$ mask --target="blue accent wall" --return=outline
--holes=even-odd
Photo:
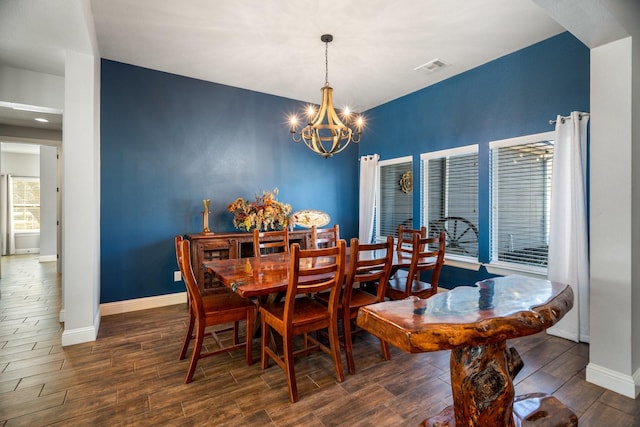
[[[567,32],[557,36],[366,112],[367,126],[361,143],[328,160],[311,153],[304,145],[292,143],[288,132],[287,115],[303,108],[302,102],[104,60],[101,71],[101,303],[184,291],[183,282],[173,282],[173,271],[177,270],[173,245],[174,235],[201,232],[202,199],[211,199],[210,225],[213,232],[233,231],[232,217],[225,207],[237,197],[252,198],[256,193],[278,187],[280,200],[291,204],[294,210],[317,209],[327,212],[340,227],[343,238],[358,236],[358,155],[378,153],[384,159],[413,155],[415,177],[419,177],[419,153],[479,143],[480,174],[479,179],[480,262],[489,261],[489,210],[488,141],[553,130],[548,120],[575,110],[589,111],[589,49]],[[445,267],[441,276],[441,284],[448,287],[470,283],[490,276],[483,267],[479,272]],[[414,190],[414,218],[420,218],[420,193]]]
[[[184,283],[173,281],[173,271],[177,270],[173,241],[174,235],[201,232],[203,199],[211,199],[210,229],[215,232],[233,231],[232,216],[225,208],[237,197],[252,199],[257,193],[279,187],[279,201],[290,203],[294,210],[317,209],[327,212],[334,223],[339,223],[343,238],[357,237],[358,185],[358,147],[352,146],[330,159],[324,159],[308,150],[302,143],[294,145],[288,132],[287,115],[303,108],[303,103],[293,100],[137,67],[103,59],[101,67],[101,303],[125,300],[184,291]]]
[[[368,111],[366,135],[359,147],[361,155],[379,153],[382,160],[411,155],[413,159],[413,177],[420,177],[420,154],[479,143],[479,262],[489,262],[489,226],[490,216],[489,193],[489,142],[524,135],[553,131],[555,127],[548,123],[559,114],[566,115],[573,111],[589,111],[589,49],[568,32],[554,37]],[[445,267],[441,275],[440,283],[446,287],[468,284],[491,276],[483,266],[479,272]],[[414,226],[419,227],[418,220],[421,216],[420,188],[416,179],[413,195]]]

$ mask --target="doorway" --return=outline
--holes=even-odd
[[[16,142],[4,142],[5,138],[0,138],[0,171],[2,176],[0,192],[0,203],[5,214],[1,216],[0,227],[2,231],[2,255],[36,254],[40,263],[56,262],[56,271],[61,272],[60,252],[61,247],[60,236],[60,191],[59,142],[53,141],[51,145]]]

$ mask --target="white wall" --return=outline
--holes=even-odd
[[[100,289],[100,119],[100,58],[73,52],[67,52],[65,64],[65,79],[67,83],[65,94],[65,112],[63,122],[63,186],[62,200],[63,236],[63,271],[64,331],[62,335],[62,345],[69,345],[96,340],[100,319],[99,303]]]
[[[587,380],[627,396],[636,397],[640,392],[640,265],[637,261],[640,256],[640,122],[637,117],[640,107],[640,2],[628,1],[604,0],[607,9],[626,32],[628,36],[594,48],[591,54],[591,96],[592,112],[591,133],[591,319],[592,329],[589,364],[586,370]]]
[[[635,397],[632,362],[632,314],[634,310],[632,295],[633,276],[632,199],[633,150],[631,106],[632,98],[631,37],[591,49],[591,109],[592,113],[590,155],[591,160],[590,209],[591,266],[590,270],[591,330],[590,362],[587,368],[587,380],[631,397]]]
[[[0,100],[14,103],[53,108],[62,110],[64,105],[64,79],[63,77],[4,66],[0,65]]]
[[[40,153],[41,201],[40,199],[41,214],[40,237],[40,254],[39,258],[40,262],[56,261],[58,248],[57,217],[58,213],[57,200],[58,175],[57,158],[57,147],[47,146],[40,146]]]
[[[18,153],[10,152],[3,152],[1,160],[0,170],[2,174],[7,174],[9,173],[15,176],[30,177],[40,177],[40,164],[39,154]]]

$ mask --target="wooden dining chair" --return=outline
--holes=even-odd
[[[254,303],[231,292],[210,294],[203,296],[200,291],[191,264],[190,241],[176,238],[176,254],[182,275],[187,288],[190,307],[190,317],[193,312],[193,324],[190,319],[180,357],[184,358],[189,342],[194,339],[195,341],[190,363],[185,379],[185,383],[191,383],[198,362],[200,359],[245,347],[246,364],[252,364],[252,332],[257,310]],[[224,347],[218,341],[220,348],[202,354],[202,347],[206,332],[206,328],[216,325],[242,321],[246,319],[246,334],[245,343],[238,342],[237,326],[234,330],[232,346]],[[192,333],[195,328],[195,335]]]
[[[350,242],[350,257],[345,282],[338,307],[338,315],[342,322],[343,332],[341,339],[341,344],[345,349],[348,371],[351,375],[355,373],[355,366],[352,346],[353,336],[363,330],[357,328],[355,321],[360,307],[384,301],[386,289],[389,278],[393,260],[394,238],[388,235],[386,243],[360,244],[358,238],[352,238]],[[387,341],[380,340],[383,359],[390,360],[390,353]],[[373,294],[362,289],[363,284],[373,285],[378,294]],[[327,303],[327,293],[317,295],[318,300]],[[353,287],[358,284],[361,287]]]
[[[195,314],[194,307],[191,302],[192,300],[190,293],[189,286],[186,287],[187,295],[187,301],[189,316],[188,322],[179,356],[179,360],[185,359],[189,344],[195,337],[193,333],[195,322]],[[217,286],[214,288],[200,288],[201,297],[205,299],[211,294],[218,293],[227,293],[232,291],[224,286]],[[230,327],[218,329],[215,332],[220,333],[229,331],[233,331],[233,342],[235,345],[238,341],[238,335],[239,321],[235,321]],[[176,258],[178,267],[182,273],[180,264],[181,250],[181,243],[183,239],[182,235],[178,235],[174,238]],[[215,333],[207,331],[204,337],[213,336],[218,341],[217,335]],[[205,281],[207,280],[207,276],[205,274]]]
[[[316,249],[326,247],[335,246],[337,242],[340,238],[339,231],[339,226],[340,225],[336,224],[332,227],[328,228],[318,228],[314,225],[311,230],[311,248]]]
[[[339,240],[336,247],[302,250],[296,242],[291,247],[288,287],[285,300],[262,305],[260,309],[262,332],[261,346],[262,350],[262,368],[266,369],[271,358],[284,370],[287,379],[290,402],[298,401],[298,394],[294,363],[294,358],[320,349],[332,356],[337,380],[342,383],[344,377],[339,346],[337,307],[344,276],[345,260],[345,240]],[[277,351],[269,347],[272,331],[282,336],[283,347],[282,356],[278,355]],[[308,334],[322,329],[329,329],[329,348]],[[312,296],[330,290],[329,304],[325,305],[315,300]],[[304,335],[304,348],[293,351],[293,336]]]
[[[413,252],[413,239],[416,234],[421,238],[426,238],[427,228],[424,226],[419,229],[413,229],[405,228],[402,224],[398,226],[396,249],[398,257],[404,257],[410,259]],[[400,279],[408,277],[408,270],[394,268],[392,271],[391,277]]]
[[[194,308],[191,302],[192,300],[190,293],[189,287],[186,287],[187,295],[187,301],[189,316],[188,322],[179,357],[179,360],[183,360],[186,356],[186,354],[190,341],[194,338],[193,334],[193,330],[195,323],[195,317]],[[183,237],[180,235],[176,235],[174,239],[176,259],[178,267],[184,277],[180,261],[182,256],[182,245]]]
[[[391,277],[387,285],[386,297],[393,300],[400,300],[412,295],[422,298],[427,298],[433,295],[437,292],[440,272],[444,263],[445,247],[445,235],[442,231],[437,237],[421,238],[417,235],[414,235],[413,242],[414,251],[411,256],[411,261],[407,277],[405,278]],[[424,282],[420,280],[420,273],[424,271],[432,271],[430,282]]]
[[[283,252],[288,253],[289,251],[289,244],[288,229],[282,229],[284,230],[262,232],[256,229],[253,231],[253,238],[254,256],[258,257],[266,254]]]
[[[426,228],[427,227],[423,226],[419,229],[412,229],[406,228],[402,225],[398,226],[397,236],[396,251],[408,254],[408,256],[411,256],[413,249],[413,238],[416,234],[421,238],[426,238]]]

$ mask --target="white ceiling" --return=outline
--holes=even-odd
[[[241,0],[213,2],[209,0],[178,2],[171,0],[91,0],[101,57],[145,67],[299,100],[318,103],[325,80],[325,47],[319,37],[327,32],[335,39],[329,46],[329,82],[334,88],[334,101],[339,107],[347,103],[356,111],[363,111],[412,92],[557,34],[564,29],[529,0],[405,0],[398,2],[383,0],[318,1],[314,0]],[[433,74],[413,70],[436,57],[452,65]]]
[[[92,54],[92,43],[96,43],[102,58],[318,104],[325,77],[325,45],[319,40],[322,34],[331,33],[335,40],[329,44],[329,81],[334,89],[334,102],[339,108],[348,105],[355,111],[363,111],[423,88],[560,33],[565,30],[531,0],[405,0],[398,2],[383,0],[244,0],[222,1],[200,0],[0,0],[0,64],[64,76],[64,53],[67,49]],[[450,65],[433,73],[413,70],[436,57]],[[95,23],[96,42],[90,35],[86,21]]]

